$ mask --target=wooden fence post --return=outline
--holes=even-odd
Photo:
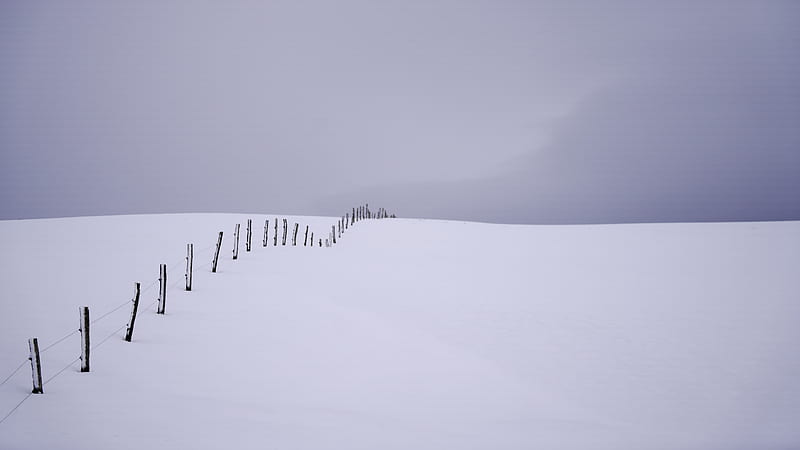
[[[313,247],[314,239],[314,234],[312,231],[310,238],[310,246]]]
[[[319,246],[321,249],[322,245],[322,238],[320,238],[319,241]]]
[[[134,297],[132,301],[133,303],[130,321],[128,325],[126,330],[125,341],[131,342],[135,321],[137,314],[138,307],[140,294],[140,283],[136,281],[135,288]]]
[[[336,242],[336,231],[335,226],[332,226],[333,244],[337,243]]]
[[[238,258],[239,232],[240,232],[240,224],[236,224],[235,228],[234,237],[233,259],[233,260],[237,260]]]
[[[252,227],[252,220],[248,218],[247,222],[247,226],[246,245],[246,252],[250,252],[251,250]]]
[[[299,225],[298,223],[295,223],[293,234],[292,242],[292,246],[296,246],[296,242]]]
[[[157,314],[165,314],[165,308],[167,285],[167,264],[160,264],[159,289],[159,296],[158,301]]]
[[[29,359],[31,362],[33,385],[32,394],[43,394],[43,388],[40,355],[38,343],[38,338],[34,337],[29,339]]]
[[[348,212],[345,217],[344,228],[346,231],[349,227],[350,219],[350,216]]]
[[[309,226],[307,225],[305,230],[304,241],[304,246],[307,246]],[[313,233],[312,235],[312,246],[313,244]]]
[[[288,224],[287,219],[284,218],[283,221],[283,229],[282,242],[282,246],[285,246],[286,244],[287,235],[288,231]]]
[[[274,237],[274,246],[277,246],[278,234],[278,219],[276,216],[275,220],[274,233],[273,239]]]
[[[269,219],[266,219],[264,229],[263,243],[263,247],[267,247],[268,243],[268,233],[269,223]]]
[[[193,260],[193,244],[189,243],[187,246],[186,269],[185,278],[186,283],[185,288],[186,291],[191,291],[192,289]]]
[[[90,354],[90,331],[89,308],[85,306],[83,307],[79,307],[80,319],[80,325],[79,329],[81,333],[81,372],[90,372],[90,362],[89,358]]]
[[[217,263],[223,237],[223,231],[219,231],[218,239],[214,256],[212,263],[212,273],[216,273],[217,269]]]

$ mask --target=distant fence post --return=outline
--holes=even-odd
[[[220,231],[218,237],[215,253],[212,263],[212,273],[216,273],[219,254],[223,237],[223,231]]]
[[[29,359],[31,362],[33,385],[32,394],[43,394],[43,388],[40,355],[38,342],[38,338],[34,337],[28,340],[30,353],[29,354]]]
[[[187,246],[186,269],[185,277],[186,281],[185,288],[186,291],[192,291],[192,283],[193,261],[193,243],[188,243]]]
[[[349,227],[350,220],[350,216],[348,212],[345,217],[344,229],[347,230]]]
[[[314,245],[314,234],[312,231],[310,238],[310,246],[313,247]]]
[[[81,372],[90,372],[90,362],[89,358],[90,354],[90,331],[89,308],[84,306],[79,308],[80,318],[80,325],[79,329],[81,333],[81,354],[80,358],[81,362]]]
[[[158,301],[157,314],[165,314],[165,308],[167,285],[167,264],[160,264],[159,289],[159,296]]]
[[[274,246],[277,246],[278,234],[278,219],[276,216],[275,220],[274,233],[273,239],[274,237]]]
[[[250,252],[251,250],[252,227],[252,220],[248,218],[247,222],[247,226],[246,247],[246,252]]]
[[[293,234],[292,242],[292,246],[296,246],[296,242],[299,225],[298,223],[295,223]]]
[[[236,224],[235,228],[234,237],[233,259],[233,260],[237,260],[238,258],[239,232],[240,232],[240,224]]]
[[[321,249],[322,245],[322,238],[320,238],[319,241],[319,246]]]
[[[285,246],[286,244],[287,235],[288,229],[288,224],[287,219],[284,218],[283,221],[283,227],[282,242],[282,246]]]
[[[263,247],[267,247],[268,243],[268,233],[269,223],[269,219],[266,219],[264,228],[263,243]]]
[[[308,238],[309,226],[307,225],[305,229],[304,242],[304,246],[307,246]],[[312,246],[313,244],[313,233],[312,235]]]
[[[336,231],[335,226],[332,226],[332,236],[333,244],[337,243],[336,242]]]
[[[140,283],[136,281],[135,286],[134,297],[132,301],[133,303],[130,321],[128,325],[126,330],[125,341],[131,342],[134,326],[135,321],[137,314],[138,307],[140,294]]]

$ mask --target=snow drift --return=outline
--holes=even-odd
[[[532,448],[631,449],[787,448],[800,446],[800,326],[800,222],[616,225],[594,226],[517,226],[407,219],[365,220],[352,227],[334,248],[261,246],[264,219],[285,216],[186,214],[0,221],[0,238],[5,257],[0,274],[0,378],[24,364],[0,389],[0,415],[5,415],[29,394],[31,387],[26,338],[39,336],[46,393],[29,397],[0,426],[0,446],[4,449],[280,448],[287,449],[527,449]],[[92,312],[92,372],[79,373],[78,307],[86,305]],[[253,250],[231,260],[233,227],[251,217],[254,223]],[[151,310],[159,263],[169,264],[170,289],[164,317]],[[135,280],[142,282],[141,312],[131,344],[122,340]],[[195,247],[193,292],[183,291],[184,251],[190,241]],[[287,217],[324,237],[336,219],[316,217]],[[209,273],[213,247],[219,230],[226,232],[218,274]]]

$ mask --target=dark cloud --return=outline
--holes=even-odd
[[[460,2],[226,2],[176,2],[128,4],[85,1],[6,3],[0,9],[0,123],[0,218],[151,212],[236,211],[338,214],[345,205],[366,200],[390,206],[402,215],[525,223],[800,219],[798,205],[800,99],[799,6],[791,2]]]

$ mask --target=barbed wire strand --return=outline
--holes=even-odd
[[[73,330],[68,334],[64,336],[56,341],[40,350],[40,353],[43,353],[59,344],[60,343],[64,341],[68,338],[77,333],[81,330]]]
[[[7,381],[8,381],[23,367],[28,363],[29,359],[26,359],[9,375],[1,382],[0,381],[0,386],[4,385]]]
[[[113,313],[117,311],[123,307],[131,303],[131,300],[126,300],[125,302],[121,304],[97,318],[91,321],[90,324],[94,324],[107,317]]]
[[[29,393],[13,408],[1,419],[0,420],[0,425],[17,410],[27,399],[31,397],[32,393],[33,392]]]
[[[80,356],[73,360],[65,366],[60,370],[50,377],[45,381],[44,380],[43,386],[47,384],[58,376],[71,366],[76,362],[80,360]]]
[[[99,343],[92,347],[92,351],[93,350],[99,347],[120,331],[128,326],[128,324],[126,324],[114,331],[103,339]]]

